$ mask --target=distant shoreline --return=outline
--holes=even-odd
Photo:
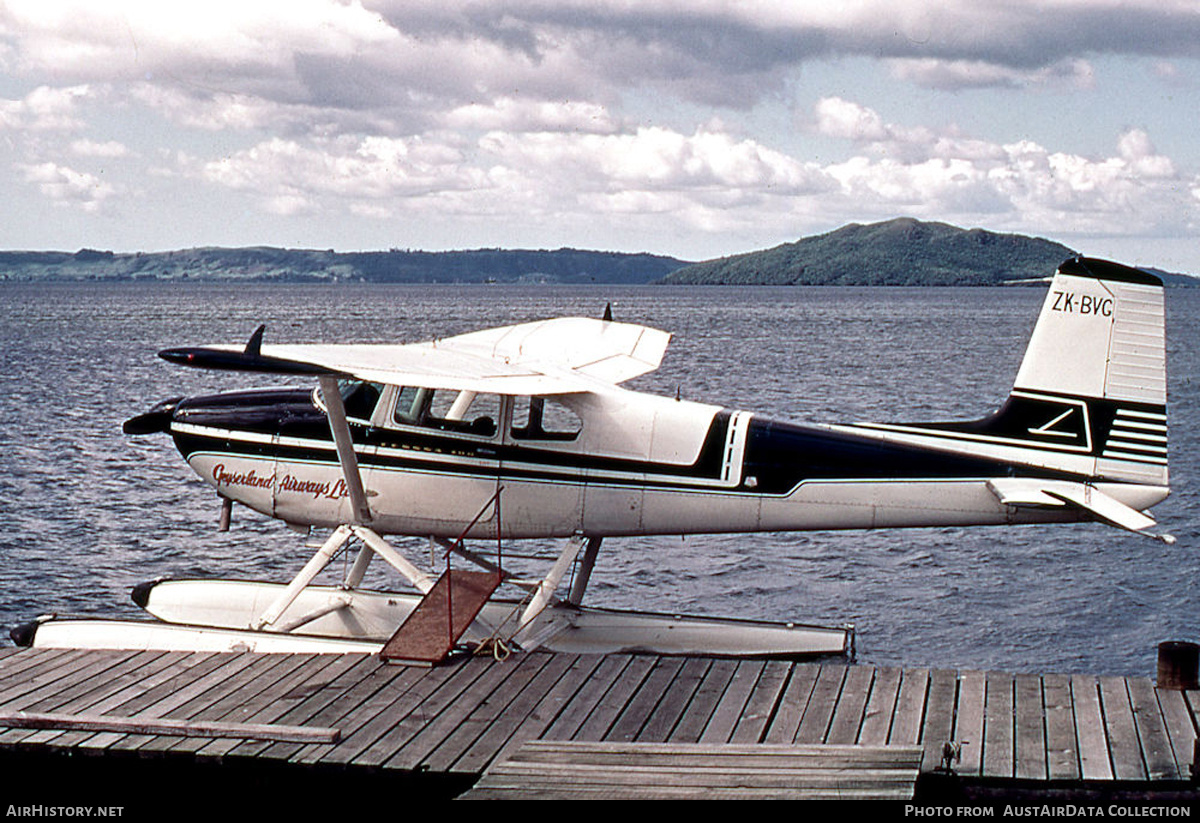
[[[0,251],[0,282],[206,282],[229,283],[349,283],[543,285],[723,285],[964,286],[1036,284],[1049,277],[1061,262],[1079,253],[1051,240],[899,218],[874,224],[856,224],[764,250],[695,263],[662,255],[574,249],[484,249],[432,252],[403,249],[359,252],[263,247],[226,248],[210,247],[174,251],[120,253],[85,248],[75,252],[37,251]],[[1168,285],[1200,286],[1200,278],[1150,269]]]

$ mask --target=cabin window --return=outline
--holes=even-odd
[[[382,384],[352,379],[343,379],[338,381],[339,393],[341,394],[347,418],[362,421],[370,421],[383,390]]]
[[[500,411],[500,399],[498,395],[480,394],[466,391],[442,390],[414,387],[403,387],[398,394],[393,420],[400,425],[417,426],[490,438],[496,435]]]
[[[582,422],[578,415],[566,406],[552,399],[537,396],[515,398],[512,421],[511,435],[516,440],[547,440],[568,441],[576,439],[582,430]]]

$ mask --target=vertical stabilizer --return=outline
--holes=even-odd
[[[1036,438],[1066,440],[1070,434],[1086,435],[1098,477],[1141,483],[1167,485],[1165,318],[1162,282],[1156,277],[1143,271],[1100,260],[1077,258],[1065,262],[1054,276],[1014,385],[1012,399],[1028,414],[1041,405],[1042,416],[1030,419],[1029,433]]]
[[[1076,258],[1065,262],[1055,275],[1016,380],[1015,389],[1027,391],[1049,391],[1083,397],[1166,405],[1166,382],[1163,289],[1160,279],[1139,270],[1099,260]]]

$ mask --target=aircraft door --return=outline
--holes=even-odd
[[[482,512],[467,536],[481,538],[496,536],[495,506],[490,504],[497,490],[502,404],[500,395],[407,386],[396,388],[393,401],[380,404],[385,411],[372,419],[379,445],[373,447],[381,456],[369,482],[387,509],[376,513],[384,518],[384,527],[398,532],[456,538]]]
[[[565,405],[550,397],[519,396],[506,399],[510,408],[504,430],[503,459],[500,465],[502,536],[513,538],[567,536],[581,530],[585,483],[585,471],[580,452],[581,418]]]

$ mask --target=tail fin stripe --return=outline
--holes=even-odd
[[[1110,433],[1110,437],[1116,437],[1125,438],[1130,440],[1145,441],[1142,445],[1151,444],[1165,444],[1168,442],[1166,436],[1146,434],[1141,432],[1113,429]]]
[[[1157,446],[1111,439],[1110,439],[1105,448],[1105,453],[1109,453],[1112,450],[1119,450],[1135,452],[1150,455],[1163,455],[1167,454],[1167,448],[1164,446]]]
[[[1144,423],[1131,420],[1125,420],[1118,418],[1114,423],[1114,429],[1120,427],[1132,430],[1151,432],[1157,434],[1165,435],[1167,431],[1166,427],[1162,424]]]
[[[1164,457],[1153,457],[1145,455],[1127,453],[1116,451],[1110,451],[1106,449],[1101,456],[1108,459],[1144,463],[1148,463],[1158,465],[1168,465],[1168,460]]]
[[[1140,418],[1165,422],[1167,418],[1165,414],[1124,409],[1119,409],[1116,413],[1117,417],[1129,417]]]

